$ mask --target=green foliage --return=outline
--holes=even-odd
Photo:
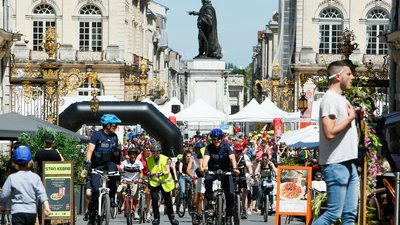
[[[327,200],[327,193],[323,193],[318,195],[311,201],[312,207],[312,216],[314,222],[320,215],[320,212],[322,204],[324,204]]]
[[[33,135],[29,133],[24,133],[20,135],[18,139],[21,143],[30,147],[32,151],[33,157],[37,151],[44,148],[44,144],[43,137],[48,133],[53,133],[54,137],[54,143],[53,148],[58,149],[62,156],[64,157],[65,161],[69,161],[73,162],[74,172],[74,178],[75,182],[81,182],[80,177],[80,173],[83,167],[83,163],[85,155],[80,149],[86,147],[77,144],[79,143],[73,138],[68,136],[61,132],[57,132],[55,133],[49,128],[40,127],[37,132]]]
[[[289,166],[304,166],[304,164],[300,164],[299,162],[299,158],[298,157],[294,157],[289,156],[285,157],[284,157],[280,159],[282,165]]]
[[[354,79],[353,82],[353,87],[345,91],[345,95],[348,100],[356,107],[364,108],[365,109],[369,112],[373,112],[375,109],[375,105],[372,96],[374,92],[373,88],[369,87],[367,87],[368,81],[364,79]]]
[[[0,177],[0,182],[3,183],[6,179],[8,176],[8,168],[7,168],[9,160],[10,160],[10,156],[8,155],[3,155],[1,156],[0,157],[0,172],[1,170]]]
[[[230,74],[240,74],[245,75],[245,70],[244,69],[240,69],[236,68],[232,70],[231,69]]]

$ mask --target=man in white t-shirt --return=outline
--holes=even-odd
[[[358,155],[358,136],[355,121],[356,113],[353,107],[347,99],[343,95],[344,91],[352,87],[352,81],[354,78],[349,64],[344,61],[334,61],[328,67],[328,90],[323,97],[321,101],[320,112],[320,133],[319,160],[325,179],[327,186],[327,210],[312,224],[317,225],[326,225],[335,224],[337,220],[342,219],[342,224],[355,224],[357,217],[358,191],[358,178],[356,162]]]
[[[134,147],[130,147],[128,150],[128,154],[129,158],[128,158],[121,163],[120,168],[124,173],[122,173],[121,182],[117,189],[117,193],[121,203],[123,202],[121,192],[125,191],[128,187],[128,183],[130,183],[131,194],[133,197],[134,201],[134,205],[136,205],[137,201],[138,193],[138,183],[142,183],[143,172],[142,172],[144,167],[141,161],[136,159],[139,153],[138,149]],[[135,217],[136,219],[136,214]]]

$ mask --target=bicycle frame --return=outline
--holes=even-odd
[[[118,171],[109,172],[100,170],[92,169],[92,174],[95,174],[100,176],[100,180],[101,186],[99,189],[98,205],[97,214],[99,216],[103,215],[102,214],[102,208],[101,210],[102,204],[102,197],[106,194],[110,195],[109,194],[110,189],[107,186],[107,181],[109,180],[109,176],[118,176],[120,175]]]

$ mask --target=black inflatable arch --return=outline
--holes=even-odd
[[[96,116],[90,109],[90,102],[80,102],[72,104],[59,115],[59,125],[70,130],[76,131],[80,129],[83,124],[92,125],[100,125],[100,117],[104,114],[112,113],[122,120],[122,125],[130,125],[139,123],[149,134],[161,142],[163,154],[173,157],[181,153],[182,151],[182,136],[180,130],[172,123],[158,110],[151,104],[142,102],[120,101],[115,101],[111,102],[100,102],[100,106]]]

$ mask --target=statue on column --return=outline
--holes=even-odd
[[[215,9],[212,5],[210,0],[202,0],[202,6],[198,12],[194,11],[187,12],[190,15],[194,15],[198,16],[197,22],[197,26],[199,31],[198,35],[199,47],[199,54],[195,58],[212,58],[221,59],[222,57],[221,48],[218,41],[217,28],[217,21]]]

